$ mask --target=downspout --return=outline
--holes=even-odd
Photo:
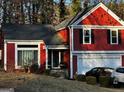
[[[73,60],[72,57],[73,59],[72,54],[72,40],[73,42],[72,37],[72,33],[73,29],[72,31],[73,27],[72,26],[67,28],[69,28],[69,33],[70,41],[69,39],[70,43],[70,79],[73,79]]]

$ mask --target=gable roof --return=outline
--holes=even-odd
[[[95,6],[88,12],[87,12],[81,17],[73,23],[73,25],[77,25],[79,23],[84,19],[87,17],[97,9],[100,7],[101,7],[110,15],[116,20],[123,26],[124,26],[124,21],[120,18],[108,8],[102,3],[101,2],[99,3]]]
[[[62,39],[58,36],[56,31],[53,26],[49,25],[36,25],[30,24],[32,25],[26,24],[26,25],[10,24],[5,24],[7,25],[3,25],[2,28],[4,35],[5,40],[44,40],[45,44],[50,45],[62,45],[63,43]]]
[[[64,26],[61,26],[57,29],[60,29],[64,27],[66,27],[72,25],[76,25],[82,21],[84,19],[98,8],[101,7],[111,15],[120,23],[123,25],[124,25],[124,21],[122,20],[120,19],[122,18],[120,18],[108,8],[102,3],[101,2],[95,5],[90,6],[84,9],[83,9],[76,14],[73,18],[70,19],[72,20],[66,20],[67,23],[65,24],[62,25]],[[64,22],[64,20],[62,23],[59,24],[65,23]]]
[[[70,17],[72,18],[69,18],[63,21],[57,25],[55,27],[56,31],[57,30],[67,27],[69,23],[72,19],[74,17]]]
[[[73,24],[73,23],[81,17],[87,12],[91,10],[95,5],[88,7],[84,9],[83,9],[77,13],[74,17],[69,18],[63,21],[59,24],[56,26],[55,27],[56,30],[58,30],[62,28],[66,27]]]
[[[79,18],[83,16],[88,12],[95,6],[97,5],[92,5],[94,6],[90,6],[83,9],[76,14],[73,19],[69,22],[68,26],[71,25],[76,22]]]

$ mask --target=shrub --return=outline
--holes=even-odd
[[[67,69],[65,70],[64,71],[64,77],[65,79],[69,79],[69,73]]]
[[[50,69],[46,69],[44,72],[45,75],[50,75],[50,71],[52,71]]]
[[[50,73],[51,76],[55,77],[59,77],[62,76],[58,73]]]
[[[4,66],[0,60],[0,71],[5,71],[4,68]]]
[[[30,66],[30,72],[33,73],[37,73],[39,69],[39,67],[37,63],[33,64]]]
[[[82,82],[86,81],[86,79],[85,75],[79,74],[80,75],[75,74],[74,77],[74,79],[80,81],[84,81]]]
[[[60,63],[60,68],[62,69],[66,69],[66,64],[63,62]]]
[[[105,87],[109,87],[111,82],[111,77],[107,76],[100,76],[99,79],[100,86]]]
[[[93,85],[97,84],[96,79],[96,77],[91,76],[87,76],[86,79],[87,84],[89,84]]]

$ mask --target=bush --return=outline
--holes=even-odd
[[[61,76],[60,73],[50,73],[51,76],[56,77],[60,77]]]
[[[79,74],[80,75],[75,74],[74,77],[74,79],[80,81],[84,81],[82,82],[86,81],[86,79],[85,75]]]
[[[66,64],[63,62],[60,63],[60,68],[62,69],[66,69]]]
[[[37,63],[33,64],[30,66],[30,72],[33,73],[37,73],[39,69],[39,67]]]
[[[105,87],[109,87],[111,82],[111,77],[107,76],[100,76],[99,79],[100,86]]]
[[[65,70],[64,71],[64,75],[65,79],[69,79],[69,73],[67,69]]]
[[[87,76],[86,79],[87,84],[96,85],[97,84],[96,79],[96,77],[91,76]]]
[[[0,60],[0,71],[5,71],[4,68],[4,66]]]
[[[44,72],[45,75],[50,75],[50,71],[52,71],[50,69],[46,69]]]

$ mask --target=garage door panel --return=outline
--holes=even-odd
[[[80,56],[78,58],[78,64],[77,62],[78,69],[77,70],[78,74],[84,74],[92,68],[97,67],[111,67],[115,68],[116,67],[121,66],[121,60],[120,55],[116,56],[118,55],[114,56],[116,55],[96,55],[94,54],[92,55],[88,56],[90,55]]]

